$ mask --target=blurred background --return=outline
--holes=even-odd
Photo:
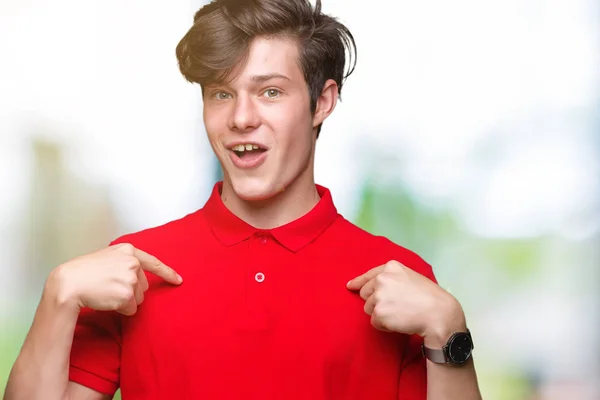
[[[386,236],[420,254],[434,266],[439,282],[463,303],[475,341],[475,360],[485,400],[600,400],[600,6],[595,0],[427,0],[415,2],[324,0],[324,9],[346,23],[356,37],[359,66],[343,88],[342,101],[325,125],[317,147],[317,181],[331,189],[340,212],[366,230]],[[0,327],[0,392],[4,385],[32,319],[46,276],[53,267],[75,256],[104,247],[117,236],[174,220],[203,206],[220,172],[204,134],[199,88],[186,83],[177,70],[174,47],[192,23],[192,16],[204,1],[183,2],[40,0],[1,0],[0,5]]]

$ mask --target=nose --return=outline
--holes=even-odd
[[[234,106],[230,118],[230,129],[245,132],[256,129],[260,124],[260,117],[256,106],[248,95],[240,94],[235,99]]]

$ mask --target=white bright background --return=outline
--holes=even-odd
[[[340,211],[351,219],[357,214],[360,191],[367,172],[387,156],[399,158],[403,169],[386,172],[380,179],[403,179],[424,204],[434,207],[450,205],[468,229],[482,237],[516,238],[555,234],[581,242],[599,233],[600,215],[598,211],[599,137],[599,8],[594,0],[493,0],[423,1],[419,2],[324,0],[324,11],[338,16],[352,30],[358,45],[358,67],[344,88],[338,109],[325,124],[317,149],[317,181],[331,189]],[[83,180],[107,188],[123,229],[134,231],[176,219],[202,205],[215,179],[215,165],[202,128],[200,93],[178,74],[174,47],[191,24],[193,12],[204,2],[142,1],[6,0],[0,3],[0,252],[4,261],[0,265],[0,301],[12,310],[22,277],[16,267],[28,245],[17,242],[12,231],[26,211],[33,162],[29,142],[40,135],[63,144],[67,151],[65,161],[70,172]],[[477,353],[492,366],[496,356],[503,368],[539,357],[548,360],[547,376],[598,374],[597,319],[589,318],[594,289],[580,294],[577,288],[598,275],[583,275],[575,264],[542,272],[534,286],[504,297],[505,302],[473,318],[479,332]],[[539,398],[593,398],[588,385],[578,386],[562,397],[559,389],[545,389]],[[443,276],[450,284],[470,277],[447,274]],[[502,398],[487,388],[485,399]]]

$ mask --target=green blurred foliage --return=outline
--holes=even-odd
[[[442,270],[450,268],[457,262],[455,258],[444,257],[457,248],[463,248],[461,262],[473,265],[491,265],[514,281],[522,282],[534,276],[539,270],[543,253],[548,244],[544,238],[505,239],[501,238],[482,238],[471,233],[459,224],[452,210],[427,207],[406,187],[400,181],[390,185],[375,184],[367,180],[362,191],[360,208],[354,223],[373,234],[385,236],[396,243],[417,253],[427,261],[434,264],[434,268]],[[435,265],[435,260],[442,260],[444,265]]]

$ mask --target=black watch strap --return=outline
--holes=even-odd
[[[422,346],[423,356],[431,361],[435,363],[441,364],[445,364],[448,363],[448,359],[447,359],[445,354],[446,354],[444,349],[432,349],[427,347],[423,344]]]

